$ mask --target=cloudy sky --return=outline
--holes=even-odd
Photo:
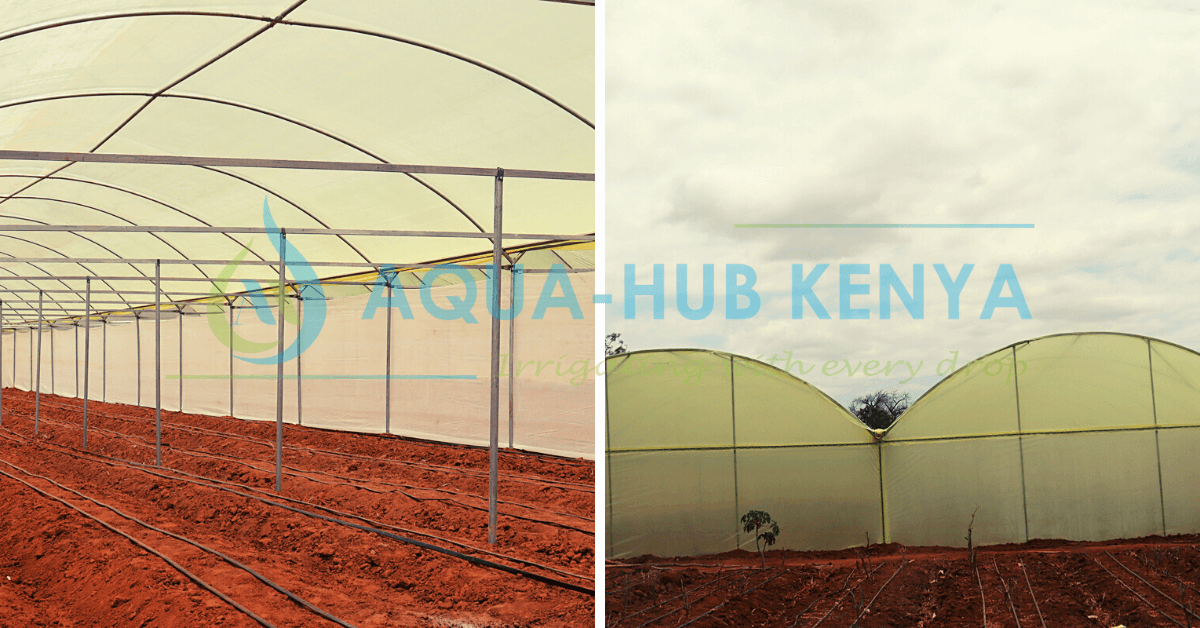
[[[937,364],[958,352],[958,365],[1013,342],[1051,333],[1091,330],[1131,331],[1200,349],[1200,29],[1200,13],[1188,2],[890,2],[738,0],[612,0],[606,8],[606,290],[615,296],[606,313],[608,331],[621,333],[630,348],[703,347],[768,359],[774,355],[803,361],[807,379],[843,403],[868,390],[893,387],[919,395],[939,380]],[[911,290],[914,264],[924,264],[924,319],[914,320],[893,295],[891,320],[879,319],[880,264],[890,264]],[[741,223],[1033,223],[1033,229],[737,229]],[[725,273],[731,263],[754,268],[762,309],[747,321],[725,319]],[[650,284],[652,264],[665,264],[666,314],[653,320],[650,297],[639,297],[634,320],[624,318],[624,265],[636,264],[638,283]],[[818,321],[806,304],[803,320],[791,319],[791,265],[803,263],[806,276],[819,263],[831,264],[814,290],[833,318]],[[716,307],[704,320],[687,320],[676,309],[676,265],[688,264],[691,305],[700,305],[702,264],[715,265]],[[1022,320],[1014,308],[998,308],[990,320],[979,319],[999,265],[1011,263],[1033,318]],[[869,285],[869,294],[852,296],[852,307],[871,309],[868,321],[839,318],[839,264],[868,264],[871,271],[852,280]],[[922,363],[915,378],[907,367],[886,378],[821,374],[822,365],[832,360]],[[934,264],[945,264],[953,275],[965,264],[975,264],[962,292],[960,319],[951,320]]]

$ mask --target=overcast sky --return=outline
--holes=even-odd
[[[893,387],[919,395],[938,381],[937,363],[959,351],[958,365],[1016,341],[1058,332],[1104,330],[1138,333],[1200,349],[1200,16],[1189,2],[803,2],[764,0],[612,1],[606,11],[606,224],[607,328],[622,335],[631,349],[703,347],[767,359],[787,353],[814,369],[803,377],[843,403],[868,390]],[[915,321],[894,296],[891,320],[879,319],[880,264],[890,264],[910,290],[914,264],[924,264],[925,319]],[[1034,223],[1034,229],[734,229],[736,223]],[[725,274],[728,263],[753,267],[763,308],[749,320],[725,320]],[[641,297],[635,320],[624,319],[624,264],[637,264],[639,283],[649,284],[654,263],[666,264],[666,318],[653,320],[650,297]],[[675,309],[676,264],[689,264],[691,305],[699,306],[701,266],[715,264],[716,305],[705,320],[688,321]],[[818,321],[806,304],[803,321],[791,319],[791,265],[803,264],[806,275],[818,263],[831,264],[814,290],[833,318]],[[979,317],[1000,264],[1012,265],[1033,318],[1022,320],[1014,308],[999,308],[989,321]],[[852,297],[853,308],[871,308],[869,320],[839,319],[838,264],[870,264],[870,274],[855,276],[871,293]],[[820,374],[828,360],[923,362],[915,378],[906,366],[889,378]],[[961,296],[961,319],[949,320],[945,290],[932,266],[941,263],[954,275],[963,264],[975,264]]]

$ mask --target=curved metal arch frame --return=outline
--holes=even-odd
[[[0,109],[68,99],[112,96],[121,97],[138,97],[192,100],[233,107],[268,116],[313,132],[344,145],[384,164],[391,163],[386,159],[338,134],[320,128],[292,117],[243,103],[206,96],[183,94],[157,94],[149,92],[126,92],[90,92],[62,95],[45,96],[0,104]],[[482,233],[487,233],[486,229],[459,205],[434,186],[415,174],[411,173],[403,173],[408,177],[430,191],[457,211]],[[209,166],[200,167],[233,177],[277,196],[287,202],[322,226],[327,227],[325,223],[303,207],[262,185],[237,175]],[[338,236],[345,244],[366,261],[371,261],[342,236]]]
[[[212,227],[212,224],[165,202],[126,188],[92,180],[65,176],[13,174],[0,174],[0,178],[32,178],[37,179],[36,183],[46,180],[60,180],[99,186],[128,194],[151,202],[160,205],[198,222],[206,227]],[[222,234],[239,246],[246,248],[253,255],[261,261],[270,262],[238,240],[231,234]],[[181,258],[187,259],[184,254],[158,234],[154,234],[156,238],[180,254]],[[116,217],[132,225],[133,222],[100,209],[89,206],[85,207]],[[64,199],[53,199],[69,202]],[[21,193],[17,191],[14,195]]]
[[[5,199],[32,200],[55,202],[73,205],[105,214],[123,221],[131,225],[138,226],[134,222],[113,213],[80,202],[48,197],[14,196],[5,197]],[[186,255],[171,243],[167,242],[158,234],[151,234],[161,241],[178,254],[181,259],[189,259]],[[125,258],[111,249],[91,239],[84,237],[90,242],[119,258],[116,262]],[[211,277],[201,269],[199,265],[192,265],[202,276],[211,281]],[[132,268],[148,280],[154,280],[132,264],[129,264]],[[50,224],[45,222],[25,218],[18,216],[11,216],[12,218],[28,220],[44,224]],[[67,232],[76,235],[80,235],[72,231]]]
[[[214,17],[267,22],[266,26],[233,47],[238,47],[276,24],[337,31],[383,39],[423,49],[456,59],[509,81],[540,97],[595,130],[595,124],[577,111],[540,89],[518,77],[481,61],[440,47],[410,39],[364,29],[284,19],[286,15],[296,8],[301,2],[297,2],[276,18],[231,12],[213,12],[176,10],[124,12],[62,20],[29,27],[0,35],[0,42],[22,36],[52,29],[92,22],[143,17],[164,17],[171,16],[194,17]],[[178,80],[163,90],[169,89],[182,82],[203,68],[199,68]]]

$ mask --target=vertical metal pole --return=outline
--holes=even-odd
[[[106,367],[107,353],[107,318],[103,317],[101,318],[102,324],[102,402],[106,402],[106,391],[107,371]]]
[[[79,398],[79,340],[78,336],[79,324],[77,323],[74,327],[75,355],[74,381],[75,385],[75,397]]]
[[[301,352],[296,356],[297,368],[297,425],[302,425],[302,375]],[[301,341],[300,336],[300,332],[303,328],[302,321],[302,290],[297,288],[296,301],[298,318],[297,331],[297,342],[299,347]]]
[[[136,368],[137,378],[137,405],[141,406],[142,375],[141,364],[141,352],[140,317],[135,312],[136,349],[137,353],[137,364]]]
[[[515,333],[514,329],[516,316],[515,309],[515,275],[517,271],[515,266],[511,269],[510,284],[510,300],[509,305],[512,315],[508,322],[509,332],[509,350],[508,381],[509,385],[508,396],[508,417],[509,421],[508,430],[508,448],[513,449],[514,415],[514,400],[515,378],[514,363],[515,349],[514,345],[515,339]]]
[[[2,426],[3,406],[2,402],[3,384],[2,360],[3,348],[3,303],[0,299],[0,426]],[[15,331],[14,334],[14,342],[13,347],[15,356]],[[15,387],[15,371],[14,369],[14,389]]]
[[[54,327],[51,323],[48,327],[50,338],[50,378],[51,390],[50,394],[55,394],[55,360],[54,349],[55,341]]]
[[[156,410],[155,414],[156,436],[156,466],[161,466],[161,330],[161,285],[160,260],[156,260],[155,265],[155,394]]]
[[[387,298],[385,355],[385,433],[390,434],[391,378],[392,371],[391,366],[392,328],[392,292],[391,277],[387,278]]]
[[[83,403],[83,448],[87,450],[88,420],[88,409],[90,361],[90,277],[86,279],[85,296],[85,313],[84,366]]]
[[[228,299],[229,317],[229,391],[229,416],[234,417],[234,365],[233,342],[234,307],[233,304],[235,299]]]
[[[283,391],[284,359],[282,354],[284,347],[284,323],[286,255],[287,244],[285,231],[280,229],[280,261],[279,268],[277,338],[280,353],[277,359],[276,440],[276,492],[282,492],[282,472],[283,400]]]
[[[41,365],[42,332],[43,298],[43,292],[39,289],[38,316],[38,329],[37,348],[36,365],[35,394],[35,429],[34,433],[36,437],[39,432],[40,408],[40,387]]]
[[[184,327],[184,312],[181,305],[178,310],[179,320],[179,360],[178,364],[179,384],[179,393],[178,397],[179,403],[179,412],[184,412],[183,399],[183,349]]]
[[[498,485],[498,439],[500,340],[500,322],[499,318],[501,282],[502,222],[503,170],[498,168],[495,179],[494,208],[493,264],[492,269],[494,315],[491,322],[491,370],[490,393],[489,504],[489,544],[496,544]]]

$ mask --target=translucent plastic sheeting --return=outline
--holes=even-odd
[[[611,484],[611,518],[625,526],[612,528],[611,556],[622,557],[630,538],[639,538],[638,551],[670,556],[694,550],[703,553],[726,551],[728,541],[713,529],[690,533],[691,545],[655,544],[647,525],[669,516],[685,521],[687,515],[662,513],[667,508],[687,510],[702,499],[706,513],[715,499],[733,500],[725,511],[768,510],[781,525],[780,547],[800,549],[840,549],[865,542],[864,530],[874,530],[883,540],[911,545],[965,546],[968,525],[975,544],[1012,543],[1035,539],[1103,540],[1200,531],[1200,464],[1194,452],[1200,444],[1200,354],[1156,339],[1117,333],[1085,333],[1050,336],[1017,343],[970,362],[923,395],[873,446],[873,436],[842,408],[806,383],[741,357],[695,350],[646,351],[609,358],[607,390],[610,462],[640,451],[637,468],[645,474]],[[676,451],[689,449],[719,450],[731,454],[725,472],[735,475],[736,491],[698,497],[691,485],[664,485],[657,471],[673,464]],[[722,527],[729,523],[697,517],[696,525]],[[739,545],[752,548],[753,539],[745,536]],[[701,537],[714,543],[695,550]]]
[[[391,371],[387,370],[387,304],[385,291],[317,302],[306,299],[297,313],[294,299],[288,299],[283,345],[291,346],[305,321],[324,309],[324,322],[300,358],[284,361],[284,421],[322,428],[383,434],[388,427],[386,401],[387,377],[391,378],[390,433],[479,446],[489,443],[491,332],[486,283],[472,281],[428,289],[429,308],[449,309],[452,298],[465,299],[474,291],[473,322],[438,319],[430,313],[419,290],[394,290],[392,302]],[[521,274],[522,296],[512,335],[516,340],[515,369],[509,370],[509,321],[501,322],[500,443],[508,446],[509,376],[515,370],[512,443],[518,448],[574,457],[593,458],[595,368],[593,352],[594,309],[578,304],[595,290],[592,273]],[[238,342],[259,343],[271,350],[278,334],[275,298],[267,296],[255,307],[250,300],[238,299],[230,326],[229,308],[222,305],[201,306],[183,318],[183,408],[186,412],[272,421],[276,418],[276,363],[255,364],[242,358],[260,359]],[[154,407],[155,344],[153,314],[140,318],[110,316],[108,324],[91,328],[91,399]],[[42,391],[51,393],[49,364],[55,365],[55,394],[74,396],[75,331],[68,327],[55,331],[55,354],[49,352],[50,331],[44,331]],[[180,370],[179,317],[164,312],[162,323],[162,402],[165,410],[179,409]],[[23,332],[5,337],[6,382],[11,382],[11,362],[15,348],[18,365],[16,387],[30,390],[28,338],[37,334]],[[511,272],[503,276],[501,312],[510,311]],[[231,379],[230,328],[235,332]],[[79,360],[83,360],[81,328]]]
[[[1157,452],[1153,430],[1146,431],[1041,435],[1024,437],[1024,457],[1029,523],[1029,538],[1053,538],[1073,540],[1098,540],[1140,537],[1163,532],[1161,492],[1159,488]]]
[[[1197,453],[1200,449],[1200,428],[1160,429],[1158,436],[1162,475],[1162,493],[1166,534],[1178,534],[1195,533],[1200,516],[1200,465],[1196,464]]]
[[[634,452],[609,454],[607,459],[609,514],[607,530],[610,556],[629,557],[650,554],[661,556],[678,556],[717,553],[735,549],[738,541],[740,515],[735,509],[734,454],[732,450],[706,451]]]
[[[767,510],[789,531],[780,536],[779,547],[794,549],[840,547],[871,534],[882,539],[878,456],[871,434],[842,407],[809,384],[768,365],[731,354],[696,350],[666,350],[629,353],[607,360],[606,378],[610,513],[610,553],[618,557],[649,553],[666,556],[727,551],[738,546],[753,548],[754,537],[740,532],[740,518],[747,510]],[[681,539],[663,540],[659,526],[686,524],[705,528],[688,531]],[[709,461],[700,474],[693,465],[702,465]]]
[[[773,548],[804,551],[846,547],[882,541],[882,508],[879,479],[878,449],[875,445],[852,445],[758,449],[740,449],[736,452],[738,489],[736,497],[738,518],[750,510],[766,510],[781,526],[781,532]],[[754,551],[755,535],[739,532],[740,548]]]
[[[1050,337],[1016,346],[1018,381],[1021,409],[1020,419],[1023,432],[1154,425],[1154,412],[1151,394],[1149,348],[1144,338],[1111,334],[1081,334]]]
[[[975,515],[972,537],[975,545],[1025,541],[1022,493],[1021,463],[1018,436],[972,439],[889,443],[883,443],[883,473],[888,541],[912,545],[965,546],[972,515]]]

